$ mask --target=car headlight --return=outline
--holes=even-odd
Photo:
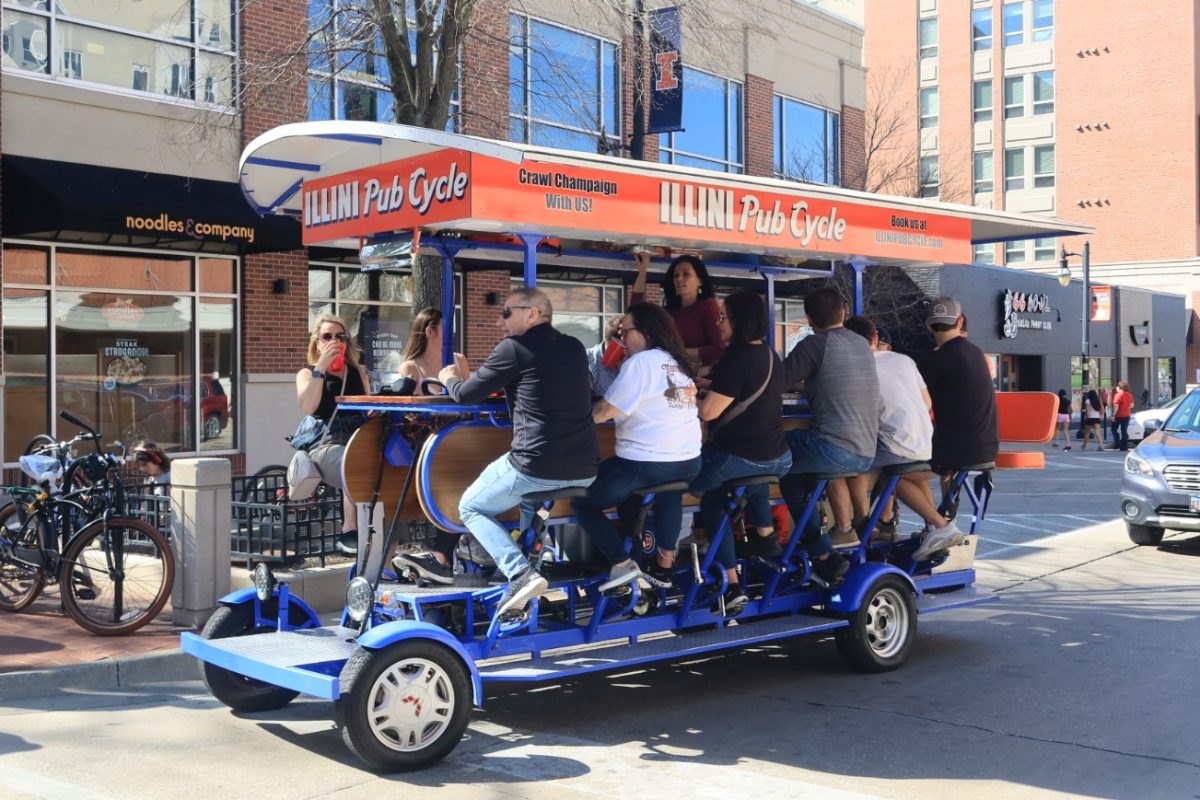
[[[362,577],[355,577],[348,585],[346,597],[346,610],[349,617],[354,621],[359,622],[366,618],[372,608],[375,598],[374,591],[369,581]]]
[[[271,597],[276,581],[269,566],[265,563],[258,563],[253,572],[253,579],[256,595],[261,602],[265,602]]]
[[[1148,462],[1131,452],[1125,459],[1125,471],[1132,474],[1149,475],[1153,475],[1153,470]]]

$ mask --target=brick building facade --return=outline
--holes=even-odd
[[[114,439],[150,435],[172,451],[230,457],[239,470],[287,459],[282,436],[294,428],[294,373],[305,357],[310,318],[325,309],[342,312],[355,328],[406,326],[405,290],[384,278],[356,276],[353,253],[303,250],[295,224],[250,219],[237,185],[239,153],[253,138],[281,124],[322,117],[321,88],[301,57],[281,60],[281,53],[303,53],[310,4],[300,0],[247,4],[235,20],[196,2],[191,29],[173,29],[158,7],[179,5],[148,0],[120,21],[96,20],[98,33],[162,38],[162,48],[190,48],[190,58],[161,68],[109,64],[90,50],[51,52],[45,60],[24,44],[50,29],[60,11],[5,7],[6,57],[0,101],[4,179],[4,250],[0,259],[4,344],[0,373],[0,437],[9,466],[32,435],[53,428],[53,411],[67,408],[97,423]],[[765,177],[782,172],[775,105],[784,102],[825,118],[830,182],[860,186],[863,106],[862,27],[791,0],[757,0],[709,32],[685,21],[683,59],[693,85],[720,84],[736,110],[723,156],[714,155],[693,137],[646,137],[645,158],[714,160],[713,166]],[[501,139],[514,135],[512,28],[517,10],[504,0],[482,0],[462,55],[454,125],[463,133]],[[620,122],[605,132],[619,146],[632,131],[633,46],[623,22],[585,4],[573,9],[548,1],[521,4],[528,25],[616,52]],[[461,347],[474,364],[484,359],[500,335],[492,302],[506,292],[514,276],[509,266],[476,266],[461,273]],[[382,118],[386,104],[374,88],[340,75],[327,115],[368,110]],[[128,285],[105,285],[106,264],[141,264]],[[242,92],[226,94],[214,63],[243,76]],[[215,437],[207,424],[223,393],[230,419]],[[620,291],[606,294],[595,320],[619,309]],[[171,234],[176,223],[183,230],[234,230],[236,235]],[[97,196],[85,203],[65,186],[88,187]],[[131,376],[125,358],[138,362]],[[603,285],[620,290],[619,278]]]

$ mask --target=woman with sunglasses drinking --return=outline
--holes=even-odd
[[[327,425],[333,420],[338,396],[368,394],[369,378],[365,369],[359,362],[359,348],[351,338],[342,319],[333,315],[326,314],[318,316],[311,333],[307,353],[308,365],[298,371],[296,378],[297,400],[302,412],[317,418]],[[347,554],[354,554],[357,549],[356,511],[348,496],[343,494],[343,532],[338,541],[338,549]],[[340,465],[330,462],[320,464],[324,483],[341,488]],[[334,438],[348,438],[354,426],[340,425],[341,433],[331,432]],[[335,442],[344,445],[345,441]]]

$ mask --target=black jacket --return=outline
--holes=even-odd
[[[509,461],[522,474],[549,480],[576,480],[595,476],[600,459],[591,405],[591,377],[585,349],[577,339],[558,332],[549,323],[537,324],[521,335],[508,337],[499,342],[483,364],[466,381],[451,380],[446,388],[457,403],[472,404],[481,402],[498,389],[504,388],[513,424],[513,438]]]

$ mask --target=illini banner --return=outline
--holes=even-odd
[[[650,67],[651,83],[648,134],[682,131],[683,79],[681,57],[681,25],[678,7],[668,7],[654,10],[650,13]]]

